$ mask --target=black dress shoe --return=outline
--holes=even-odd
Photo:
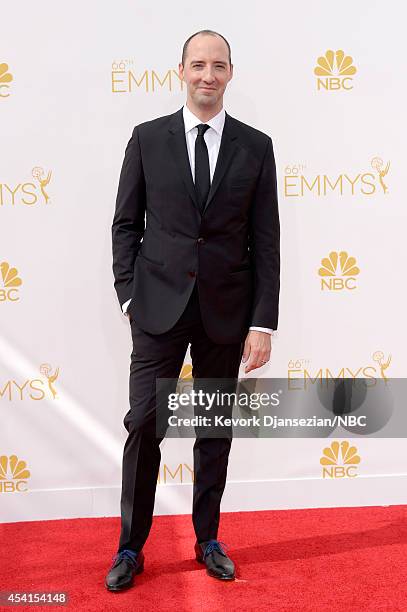
[[[206,564],[207,572],[210,576],[223,580],[235,580],[235,567],[233,562],[227,555],[222,546],[223,543],[216,540],[211,540],[200,543],[196,542],[195,547],[196,558],[198,562]]]
[[[105,583],[106,588],[111,591],[120,591],[132,586],[135,574],[140,574],[144,568],[144,555],[142,551],[138,553],[129,549],[125,549],[117,554],[114,558],[114,562],[106,578]]]

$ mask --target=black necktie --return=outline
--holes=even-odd
[[[202,213],[209,193],[210,185],[210,174],[209,159],[207,147],[204,137],[204,133],[210,126],[206,124],[200,124],[197,126],[198,130],[198,134],[195,143],[195,187],[201,212]]]

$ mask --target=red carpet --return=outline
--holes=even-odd
[[[226,513],[222,514],[219,538],[227,543],[229,553],[236,565],[238,579],[233,582],[221,582],[206,575],[205,568],[195,561],[193,555],[194,535],[190,516],[155,517],[152,530],[145,548],[146,561],[144,573],[136,578],[136,587],[121,593],[109,593],[104,586],[104,578],[116,549],[120,527],[118,518],[58,520],[39,522],[11,523],[2,525],[1,566],[1,590],[66,590],[71,601],[67,607],[42,606],[23,606],[1,609],[36,610],[115,611],[164,610],[195,611],[268,610],[357,612],[366,610],[407,611],[407,506],[386,507],[347,508]]]

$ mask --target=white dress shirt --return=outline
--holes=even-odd
[[[212,181],[218,156],[225,119],[225,111],[223,108],[219,113],[205,123],[211,127],[203,134],[208,151],[210,171],[210,180]],[[195,142],[198,132],[197,125],[203,122],[192,113],[185,103],[183,110],[183,116],[185,128],[186,140],[189,160],[193,179],[195,180]],[[268,328],[252,326],[248,329],[266,332],[272,334],[274,333],[272,329]],[[126,314],[128,306],[131,300],[127,300],[122,307],[124,313]]]

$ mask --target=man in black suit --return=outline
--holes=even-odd
[[[219,378],[237,380],[241,359],[245,364],[245,373],[265,364],[270,358],[272,331],[277,328],[280,272],[279,231],[276,174],[272,142],[269,136],[231,117],[223,108],[223,94],[233,74],[229,44],[223,36],[210,30],[204,30],[191,36],[184,45],[179,71],[187,87],[187,103],[177,112],[136,126],[128,143],[121,172],[112,229],[115,286],[120,304],[130,320],[133,343],[130,371],[130,408],[123,421],[129,435],[124,446],[121,506],[121,531],[118,551],[106,580],[106,588],[116,591],[132,586],[134,575],[144,570],[143,546],[151,528],[162,440],[156,433],[155,383],[157,378],[178,379],[187,348],[190,343],[194,379]],[[194,446],[193,524],[196,536],[195,559],[205,564],[209,575],[226,581],[235,578],[234,564],[217,538],[222,494],[225,486],[231,436],[215,438],[197,436]]]

